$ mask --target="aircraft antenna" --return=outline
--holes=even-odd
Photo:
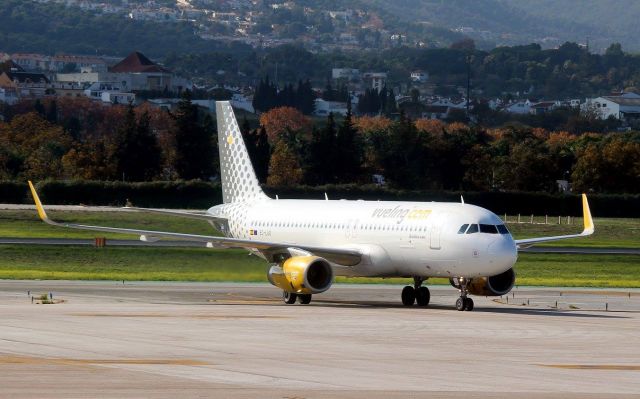
[[[328,201],[328,199],[329,201],[328,196],[326,192],[324,193],[325,199],[326,200]]]
[[[461,194],[461,203],[464,204],[465,204],[463,196]]]

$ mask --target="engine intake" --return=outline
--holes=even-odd
[[[333,271],[329,263],[326,259],[315,256],[296,256],[287,259],[281,266],[277,265],[272,266],[268,273],[268,279],[271,284],[284,290],[289,292],[303,294],[312,294],[324,292],[331,287],[333,280]]]
[[[515,273],[512,267],[506,271],[497,275],[488,277],[474,278],[467,286],[468,292],[473,295],[496,296],[504,295],[511,291],[515,282]]]

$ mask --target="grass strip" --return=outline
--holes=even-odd
[[[64,246],[34,246],[0,245],[0,279],[7,279],[123,280],[134,281],[201,281],[266,282],[268,263],[241,250],[215,250],[203,248],[147,248],[108,247],[103,248]],[[532,254],[521,254],[515,267],[518,285],[545,286],[603,287],[640,287],[640,256],[616,255]],[[337,282],[364,283],[387,283],[408,284],[408,279],[356,278],[337,277]],[[430,284],[447,284],[447,279],[431,279]]]

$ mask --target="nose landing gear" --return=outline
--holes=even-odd
[[[429,304],[430,300],[430,293],[427,287],[421,285],[426,280],[422,277],[414,277],[414,286],[405,286],[402,291],[401,297],[403,305],[407,306],[411,306],[415,303],[419,306],[425,307]]]
[[[451,280],[454,287],[458,288],[460,292],[460,296],[457,300],[455,306],[458,311],[472,311],[474,307],[473,299],[468,297],[467,285],[469,281],[463,277],[459,277],[461,278],[457,278],[457,285],[455,279]]]

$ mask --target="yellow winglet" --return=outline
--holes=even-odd
[[[29,186],[33,197],[35,202],[36,207],[38,214],[42,221],[43,221],[47,222],[48,218],[48,217],[45,211],[37,193],[33,184],[31,181],[28,181]]]
[[[586,194],[583,193],[582,196],[583,211],[584,225],[584,229],[583,234],[592,234],[595,228],[591,214]]]

